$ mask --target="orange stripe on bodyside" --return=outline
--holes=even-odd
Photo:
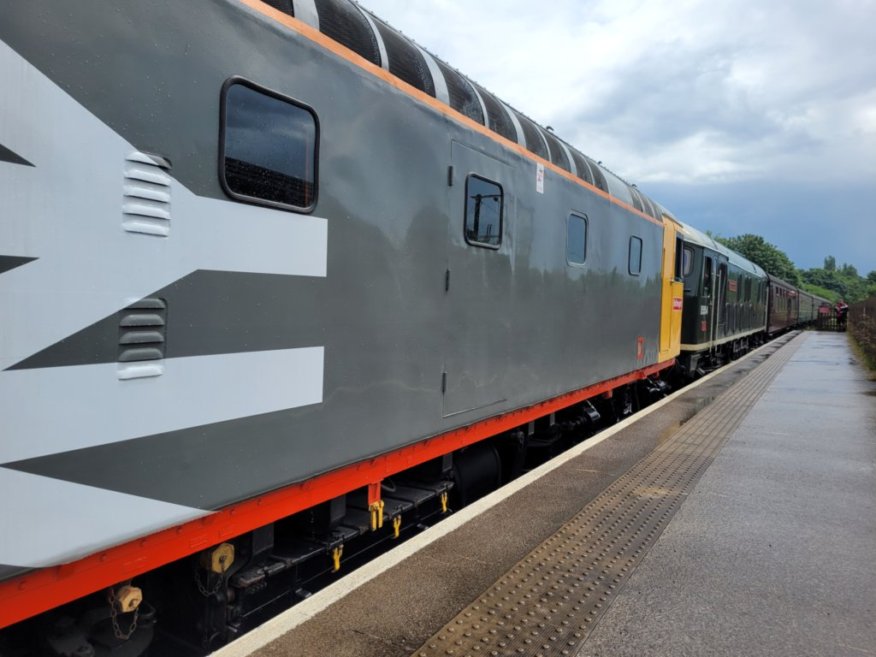
[[[637,216],[662,227],[662,222],[604,191],[530,151],[523,146],[506,138],[478,123],[449,106],[416,88],[303,22],[268,5],[261,0],[238,0],[241,4],[305,37],[342,58],[381,79],[392,86],[442,114],[491,139],[533,161],[541,163],[557,174],[593,192]]]
[[[141,538],[64,565],[40,569],[0,583],[0,628],[6,627],[74,600],[155,569],[169,563],[359,488],[365,487],[406,469],[514,428],[572,405],[657,373],[674,364],[673,359],[523,408],[512,411],[313,478],[222,509],[203,518]]]

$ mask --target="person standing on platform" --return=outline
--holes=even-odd
[[[837,331],[845,331],[848,311],[848,306],[843,299],[839,299],[835,305],[835,309],[837,321]]]

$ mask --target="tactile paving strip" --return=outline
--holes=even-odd
[[[413,657],[453,657],[507,656],[546,657],[574,655],[626,579],[654,543],[725,442],[799,345],[802,336],[797,336],[678,430],[671,438],[617,480],[558,531],[518,563],[414,653]]]

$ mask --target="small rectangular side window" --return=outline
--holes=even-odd
[[[629,255],[628,270],[631,275],[639,275],[642,267],[642,251],[643,243],[641,238],[635,236],[631,236],[629,244]]]
[[[586,217],[575,214],[570,214],[568,218],[567,226],[566,258],[568,264],[583,264],[586,259],[586,251],[588,223]]]
[[[292,99],[239,78],[232,78],[225,83],[222,93],[219,173],[223,189],[230,197],[244,202],[305,212],[312,210],[316,202],[317,182],[318,123],[314,111]]]
[[[504,196],[502,188],[499,184],[481,177],[475,174],[468,174],[466,181],[466,199],[464,233],[467,243],[477,246],[498,249],[502,239],[503,209]]]
[[[693,265],[693,255],[694,257],[693,249],[689,247],[685,247],[683,250],[682,263],[682,276],[687,277],[691,273]]]

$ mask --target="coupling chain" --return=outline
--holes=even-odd
[[[126,641],[136,632],[138,623],[139,613],[139,606],[134,610],[132,619],[127,631],[123,632],[120,626],[118,617],[120,610],[120,606],[116,597],[115,589],[111,587],[108,591],[107,597],[110,608],[110,615],[114,636],[121,641]]]
[[[194,574],[194,578],[199,592],[206,598],[211,596],[217,594],[223,583],[223,574],[214,574],[207,570],[207,583],[202,583],[198,568],[196,566]],[[211,587],[207,587],[212,575],[216,577],[215,582]]]

